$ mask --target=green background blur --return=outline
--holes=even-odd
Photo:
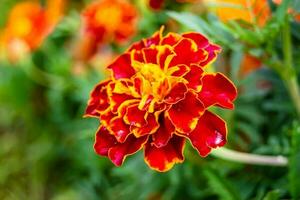
[[[104,78],[103,72],[87,65],[88,70],[79,75],[73,73],[74,62],[71,55],[72,45],[80,26],[80,12],[89,1],[69,0],[65,16],[41,47],[30,56],[17,63],[13,64],[6,60],[0,62],[0,199],[38,200],[43,199],[59,200],[128,199],[147,199],[151,200],[170,199],[223,199],[227,200],[252,199],[299,199],[300,185],[300,127],[293,103],[290,98],[285,82],[280,73],[286,69],[279,61],[283,60],[282,29],[288,22],[291,27],[291,32],[295,74],[299,76],[300,62],[300,25],[286,15],[287,5],[283,4],[277,8],[270,2],[274,14],[269,23],[263,28],[248,29],[238,23],[222,24],[212,13],[195,11],[194,5],[169,3],[168,11],[152,12],[139,0],[134,1],[140,13],[141,18],[138,25],[138,33],[132,41],[149,36],[163,24],[174,24],[179,32],[188,31],[200,31],[223,47],[223,51],[214,68],[227,74],[239,88],[239,95],[233,111],[216,110],[228,123],[229,134],[227,147],[240,151],[271,155],[283,155],[290,158],[289,166],[283,167],[260,166],[240,164],[212,157],[202,158],[188,144],[185,150],[185,162],[176,166],[166,174],[153,171],[146,166],[141,152],[127,158],[123,166],[117,168],[106,158],[97,156],[93,151],[94,134],[99,124],[99,120],[82,118],[89,95],[94,85]],[[246,52],[261,58],[266,51],[269,56],[262,68],[242,78],[238,76],[242,57]],[[0,27],[4,27],[9,10],[18,1],[14,0],[0,0]],[[127,46],[110,45],[116,53],[122,52]],[[292,1],[294,8],[300,10],[297,1]],[[44,79],[39,76],[41,71],[50,79]],[[279,70],[272,68],[278,60]]]

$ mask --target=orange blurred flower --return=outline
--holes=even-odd
[[[97,1],[91,4],[84,10],[82,14],[83,20],[83,27],[82,34],[79,40],[78,49],[78,53],[75,53],[77,58],[81,60],[86,60],[90,58],[96,51],[100,45],[106,44],[112,42],[120,44],[125,42],[129,40],[136,32],[137,20],[137,11],[135,7],[126,0],[105,0],[101,1]]]
[[[243,77],[260,68],[262,65],[261,61],[257,58],[253,56],[252,56],[249,54],[245,54],[242,60],[241,65],[241,70],[240,68],[241,76]]]
[[[2,51],[12,60],[18,60],[18,58],[24,54],[34,50],[39,47],[45,38],[50,34],[61,17],[65,2],[64,0],[48,0],[45,9],[37,1],[28,1],[19,3],[14,6],[10,12],[7,23],[3,30],[1,31],[0,40],[0,46]]]
[[[229,109],[235,108],[233,102],[237,95],[237,91],[233,83],[221,73],[206,73],[205,68],[214,61],[221,49],[199,33],[187,33],[180,35],[172,32],[163,37],[162,30],[151,37],[133,44],[125,53],[121,55],[108,67],[111,71],[111,76],[97,85],[91,94],[86,111],[85,116],[100,118],[101,124],[96,134],[95,150],[99,155],[108,157],[116,166],[121,166],[126,157],[144,148],[145,163],[153,169],[162,172],[170,170],[177,163],[182,163],[184,159],[183,150],[187,139],[202,157],[207,156],[213,148],[221,147],[226,144],[227,131],[226,124],[220,117],[208,110],[213,106]]]
[[[256,24],[260,25],[258,26],[263,26],[271,15],[271,12],[267,0],[206,0],[206,2],[213,2],[218,4],[218,7],[216,8],[216,12],[220,19],[224,22],[226,22],[230,20],[243,20],[249,23]]]

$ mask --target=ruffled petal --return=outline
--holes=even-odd
[[[190,71],[190,67],[186,65],[182,64],[175,66],[168,69],[167,74],[172,76],[181,77],[185,75]]]
[[[168,145],[167,144],[173,135],[174,131],[175,133],[175,128],[174,126],[168,118],[163,115],[161,115],[159,122],[160,126],[158,130],[152,135],[152,144],[154,145],[158,148],[160,148],[166,145]]]
[[[156,47],[151,46],[150,48],[146,48],[142,49],[143,60],[147,63],[150,63],[159,65],[161,69],[167,68],[167,67],[169,64],[170,60],[169,56],[173,54],[175,55],[172,50],[170,46],[166,45],[162,46]],[[137,57],[136,55],[134,56]],[[140,59],[139,57],[139,59],[138,62]],[[136,54],[138,53],[134,53]]]
[[[158,50],[155,48],[151,48],[151,47],[149,48],[145,48],[141,50],[142,52],[143,57],[145,62],[148,63],[157,64],[157,60]]]
[[[197,65],[192,65],[191,64],[189,73],[187,73],[184,77],[188,82],[187,86],[192,89],[198,92],[200,91],[202,84],[201,77],[203,76],[203,72],[202,68]]]
[[[109,133],[107,129],[103,126],[100,126],[97,132],[96,133],[94,147],[95,152],[98,154],[102,156],[108,156],[108,152],[110,148],[116,144],[117,144],[117,142],[114,136]]]
[[[106,87],[110,81],[111,80],[107,80],[98,84],[93,90],[91,93],[89,102],[85,112],[85,116],[97,117],[101,116],[99,112],[103,112],[105,110],[109,107],[108,98],[106,90]]]
[[[124,122],[122,117],[116,117],[112,119],[109,124],[108,129],[111,134],[114,135],[118,142],[123,143],[130,134],[130,127],[126,124]]]
[[[135,43],[130,47],[128,48],[127,52],[129,52],[133,50],[141,50],[141,49],[150,47],[152,45],[158,45],[160,42],[162,37],[162,33],[164,28],[163,25],[160,30],[154,33],[151,37]]]
[[[184,157],[183,152],[185,142],[185,138],[177,136],[174,135],[169,141],[168,144],[160,148],[158,148],[149,142],[145,145],[144,153],[145,159],[145,161],[149,167],[160,172],[164,172],[169,170],[177,163],[181,163],[184,161]]]
[[[181,35],[185,38],[188,38],[193,40],[197,45],[198,49],[207,47],[209,44],[209,42],[207,38],[201,34],[199,33],[188,33]]]
[[[206,60],[207,56],[207,52],[202,49],[198,49],[196,43],[189,39],[184,38],[178,42],[174,48],[174,52],[177,54],[173,58],[169,65],[170,67],[175,66],[180,64],[184,64],[188,65],[193,64],[197,64]]]
[[[205,51],[206,51],[208,55],[206,59],[203,61],[199,63],[199,65],[204,67],[205,66],[206,66],[212,62],[216,59],[217,55],[221,50],[222,49],[218,46],[213,44],[208,45],[205,49]]]
[[[192,132],[187,134],[187,136],[190,140],[193,146],[198,152],[201,156],[207,156],[213,147],[214,148],[215,148],[223,146],[226,144],[226,139],[227,131],[225,122],[219,117],[215,115],[208,111],[204,111],[206,112],[200,118],[196,127]]]
[[[183,37],[178,34],[174,33],[169,33],[164,37],[163,37],[161,41],[161,45],[168,45],[173,46],[178,43],[178,41]]]
[[[107,67],[112,70],[114,78],[117,79],[124,78],[128,78],[132,77],[135,73],[135,71],[131,65],[131,57],[129,53],[125,53],[117,58],[112,64]]]
[[[141,136],[153,134],[155,132],[156,132],[160,125],[159,125],[157,117],[156,116],[160,113],[155,114],[151,113],[149,113],[146,119],[147,123],[144,126],[140,127],[131,126],[131,130],[133,134],[137,137],[141,137]]]
[[[237,90],[231,81],[224,76],[223,74],[219,73],[215,74],[213,74],[205,75],[202,79],[203,86],[198,96],[198,97],[203,103],[205,107],[208,107],[212,105],[216,105],[224,108],[233,109],[234,107],[233,101],[234,101],[237,95]]]
[[[171,60],[174,55],[175,57],[175,54],[170,46],[166,45],[162,46],[161,45],[158,49],[157,61],[158,65],[162,68],[160,69],[167,69]]]
[[[102,113],[101,112],[100,119],[101,123],[105,126],[108,126],[111,120],[115,117],[116,117],[116,114],[112,113],[110,108],[109,108],[106,110]]]
[[[145,121],[146,115],[146,111],[142,110],[141,110],[137,107],[139,106],[135,104],[127,107],[126,112],[124,116],[124,121],[129,125],[135,126],[137,127],[141,127],[145,125],[146,123],[146,119]]]
[[[163,29],[164,31],[164,26],[162,26],[159,31],[158,31],[151,36],[150,38],[144,39],[145,48],[146,47],[150,47],[152,45],[158,45],[160,42],[162,37]]]
[[[132,98],[132,96],[124,94],[112,94],[114,95],[110,96],[110,104],[112,111],[112,112],[117,113],[117,111],[121,104],[125,101]]]
[[[170,91],[168,95],[164,98],[164,102],[170,104],[174,104],[178,102],[184,98],[187,91],[187,88],[185,84],[181,82],[178,82],[177,84],[173,86],[173,87]]]
[[[202,104],[197,98],[196,94],[192,93],[193,92],[188,92],[183,100],[180,101],[176,104],[172,105],[172,106],[168,111],[167,113],[169,118],[173,124],[176,128],[177,131],[181,133],[188,133],[192,131],[196,126],[197,122],[204,110],[204,108]]]
[[[124,143],[119,143],[109,149],[108,154],[109,159],[117,166],[121,166],[123,163],[126,157],[135,153],[141,149],[147,141],[148,140],[148,136],[140,137],[141,138],[136,138],[132,135],[130,135],[126,140]]]

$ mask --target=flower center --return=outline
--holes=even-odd
[[[167,77],[163,70],[161,69],[159,65],[153,64],[143,64],[143,65],[140,69],[139,73],[143,78],[144,79],[143,84],[143,93],[147,95],[151,95],[159,101],[163,99],[166,94],[169,87],[169,85]]]
[[[30,20],[30,19],[24,17],[22,18],[16,19],[12,27],[12,31],[13,35],[21,37],[28,35],[31,32],[32,28],[32,24]]]
[[[96,14],[95,17],[96,21],[98,25],[103,25],[107,30],[111,32],[115,31],[118,27],[121,21],[122,16],[121,13],[120,8],[116,6],[109,6],[104,9],[99,9]]]
[[[151,83],[153,82],[157,82],[165,78],[166,76],[162,69],[158,65],[154,64],[144,64],[140,71],[141,75],[147,80]]]

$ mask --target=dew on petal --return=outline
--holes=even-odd
[[[208,137],[207,141],[207,145],[213,148],[220,146],[223,146],[226,141],[225,137],[217,130],[215,130],[214,133],[214,135],[212,135],[209,137]]]

